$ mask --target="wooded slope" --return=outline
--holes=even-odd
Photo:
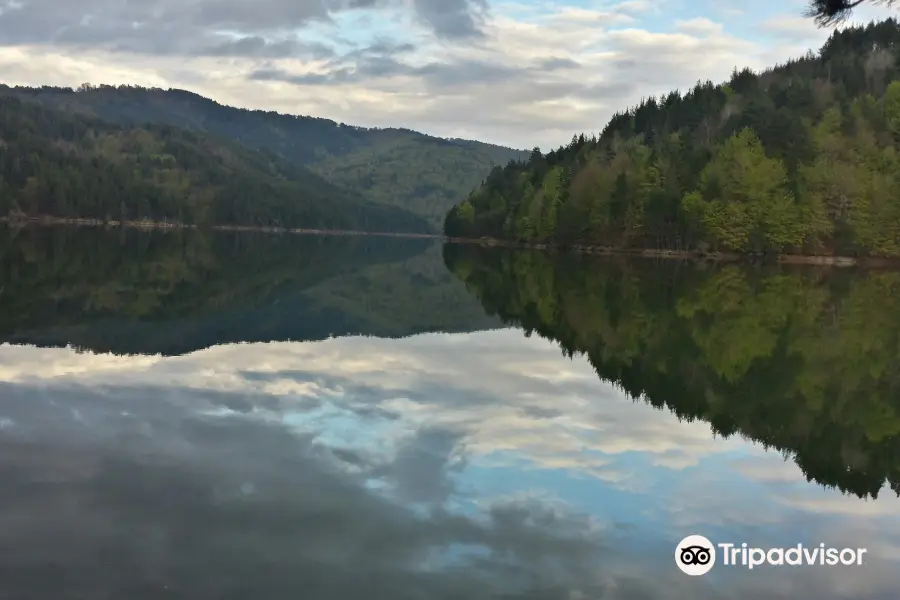
[[[255,149],[274,153],[294,165],[308,168],[331,182],[367,200],[413,211],[439,228],[448,209],[465,197],[481,183],[492,167],[528,157],[526,152],[474,141],[437,138],[406,129],[376,129],[357,127],[321,118],[281,114],[272,111],[248,110],[227,106],[189,91],[174,89],[151,89],[133,86],[87,85],[77,89],[48,87],[36,88],[0,86],[0,93],[11,94],[23,99],[125,125],[166,124],[213,135]]]
[[[50,108],[0,94],[0,215],[47,215],[72,218],[169,220],[200,225],[231,224],[318,228],[405,231],[429,231],[428,222],[406,211],[367,201],[271,153],[248,149],[224,140],[167,125],[120,126],[80,114]]]
[[[568,146],[543,155],[536,150],[526,162],[493,169],[485,184],[446,216],[445,230],[450,236],[489,237],[554,244],[749,252],[900,256],[900,40],[900,26],[894,19],[834,32],[820,51],[758,74],[747,70],[735,71],[728,83],[701,82],[685,93],[674,91],[660,98],[647,98],[637,106],[613,116],[598,137],[575,136]]]

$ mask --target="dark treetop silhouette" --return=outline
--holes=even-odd
[[[852,14],[853,9],[867,1],[867,0],[810,0],[808,15],[814,18],[820,25],[825,26],[833,24],[844,20]],[[868,0],[873,4],[889,5],[894,4],[895,0]]]

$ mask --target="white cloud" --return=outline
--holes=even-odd
[[[720,34],[725,30],[721,23],[715,22],[707,18],[698,18],[700,17],[686,20],[675,20],[676,29],[691,34],[701,36],[716,34]]]
[[[800,17],[802,5],[786,3],[780,15],[762,18],[753,37],[745,32],[754,21],[716,13],[716,20],[679,11],[668,14],[656,4],[634,0],[589,7],[561,2],[548,6],[526,3],[438,3],[419,0],[415,14],[388,0],[357,3],[370,6],[367,12],[334,12],[326,21],[312,5],[286,14],[284,24],[296,23],[297,30],[271,29],[279,21],[236,9],[229,0],[203,0],[210,8],[181,21],[168,45],[156,43],[146,32],[139,36],[117,27],[78,33],[77,42],[45,33],[53,20],[47,15],[25,22],[36,33],[10,37],[0,52],[0,64],[8,84],[78,85],[84,81],[188,88],[227,104],[322,116],[358,125],[410,127],[438,135],[472,137],[528,149],[537,143],[546,149],[568,142],[573,133],[600,131],[611,114],[646,97],[689,87],[698,80],[725,80],[736,65],[760,69],[815,47],[825,34]],[[364,46],[379,36],[415,45],[412,53],[365,60],[339,49]],[[240,33],[227,39],[210,27],[226,18],[230,28]],[[340,70],[353,76],[331,81],[326,75]],[[167,3],[161,14],[176,14],[177,3]],[[884,15],[884,9],[867,8],[861,15]],[[252,73],[269,73],[269,80],[249,79]],[[67,22],[80,10],[69,4]],[[288,5],[272,0],[271,7]],[[27,4],[54,0],[25,0]],[[390,13],[377,7],[391,5]]]

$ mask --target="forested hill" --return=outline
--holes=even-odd
[[[448,235],[466,237],[485,236],[544,243],[686,250],[900,256],[900,80],[900,25],[893,20],[835,31],[820,51],[760,73],[738,70],[726,84],[700,83],[685,93],[673,92],[613,116],[598,138],[575,137],[569,145],[543,156],[536,150],[526,162],[492,170],[485,185],[448,213],[444,228]]]
[[[279,157],[202,134],[165,125],[118,126],[94,118],[0,95],[0,216],[17,215],[92,218],[108,220],[169,220],[200,225],[229,224],[384,231],[429,231],[429,223],[407,211],[367,201],[329,183],[317,175]]]
[[[275,112],[234,108],[184,90],[150,89],[132,86],[84,85],[77,89],[45,87],[37,88],[0,86],[0,93],[7,94],[122,124],[162,123],[205,132],[238,142],[248,147],[276,153],[296,165],[305,166],[335,184],[362,195],[365,199],[410,210],[429,219],[436,227],[440,227],[446,211],[480,185],[493,166],[527,158],[527,152],[466,140],[436,138],[406,129],[370,129],[335,123],[328,119],[280,114]]]

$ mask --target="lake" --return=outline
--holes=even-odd
[[[900,272],[751,266],[742,267],[568,256],[406,239],[26,227],[0,233],[0,598],[95,598],[528,599],[895,598],[900,575]],[[750,549],[854,550],[863,564],[741,565],[743,543]],[[689,577],[674,560],[688,535],[702,535],[719,548],[709,574]],[[735,566],[718,544],[734,544]]]

